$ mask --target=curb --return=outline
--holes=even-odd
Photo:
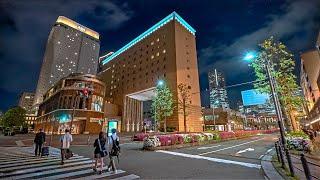
[[[274,147],[273,149],[272,147],[272,151],[264,155],[261,161],[261,167],[265,175],[265,178],[271,180],[284,180],[284,179],[278,172],[274,167],[271,161],[272,161],[272,157],[275,153]]]

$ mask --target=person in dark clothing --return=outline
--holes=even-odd
[[[96,173],[97,169],[97,164],[99,160],[100,162],[100,169],[99,174],[101,174],[103,169],[104,163],[104,162],[103,158],[107,156],[108,154],[108,153],[106,149],[106,140],[105,133],[100,131],[99,136],[95,141],[94,144],[95,149],[94,151],[95,165],[93,169]]]
[[[36,135],[34,140],[35,146],[35,156],[41,156],[41,152],[43,143],[45,143],[46,134],[44,133],[42,129],[39,129],[39,131]]]

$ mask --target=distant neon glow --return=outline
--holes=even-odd
[[[69,114],[63,114],[59,117],[60,123],[65,123],[69,121],[70,119],[69,115],[70,116]]]
[[[241,91],[242,99],[244,107],[245,106],[257,105],[261,104],[265,104],[269,99],[269,94],[263,93],[261,93],[254,89],[250,89],[252,90]]]
[[[127,44],[117,51],[111,55],[105,58],[102,62],[103,65],[107,63],[125,51],[142,40],[144,39],[152,33],[154,32],[172,20],[176,20],[183,26],[191,33],[194,35],[195,35],[196,30],[189,25],[184,19],[175,12],[172,13],[160,21],[156,24],[140,35]]]
[[[247,61],[252,61],[255,57],[256,59],[256,55],[257,56],[255,52],[247,52],[245,56],[244,55],[244,60]]]

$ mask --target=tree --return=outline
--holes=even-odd
[[[276,91],[280,100],[281,108],[285,116],[290,118],[290,122],[286,121],[289,130],[292,126],[293,131],[299,130],[298,129],[295,112],[301,107],[303,102],[301,96],[297,95],[298,90],[298,86],[296,81],[296,77],[293,73],[295,65],[295,61],[293,59],[293,55],[289,52],[284,44],[278,41],[275,41],[273,37],[268,38],[260,45],[261,50],[256,59],[253,60],[251,64],[255,72],[258,81],[253,85],[261,92],[270,94],[270,87],[268,81],[266,81],[267,75],[265,65],[269,60],[270,66],[271,74],[274,78],[276,82]]]
[[[163,122],[164,127],[164,131],[166,134],[167,130],[167,117],[171,116],[173,113],[174,106],[173,101],[173,97],[172,93],[166,84],[167,83],[162,83],[156,87],[155,94],[156,94],[152,101],[152,108],[154,112],[154,119],[155,119],[159,122]]]
[[[191,94],[190,96],[190,91],[187,85],[183,83],[180,83],[178,86],[178,91],[179,95],[178,102],[178,106],[181,113],[182,111],[184,123],[184,131],[187,132],[187,117],[189,114],[190,102]]]
[[[22,126],[25,124],[25,115],[26,111],[23,108],[19,107],[15,107],[10,109],[3,115],[2,119],[2,123],[5,127]]]

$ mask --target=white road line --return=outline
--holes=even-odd
[[[262,140],[263,139],[265,138],[261,138],[256,140],[250,141],[236,145],[220,149],[208,152],[197,154],[201,156],[202,155],[210,154],[216,152],[222,151],[228,149],[229,149],[240,146],[251,143]]]
[[[216,158],[207,157],[198,155],[194,155],[182,153],[167,151],[161,150],[159,150],[155,152],[159,152],[173,155],[178,156],[191,158],[196,159],[201,159],[215,162],[229,164],[234,164],[251,168],[255,168],[260,169],[261,167],[261,165],[251,163],[247,163],[243,162],[229,160]]]
[[[21,162],[17,161],[13,163],[9,164],[0,165],[0,171],[1,169],[1,168],[12,167],[17,166],[21,166],[33,164],[37,164],[45,162],[53,162],[60,161],[61,159],[56,157],[55,158],[47,159],[41,159],[39,160],[35,159],[24,162]],[[72,159],[77,158],[81,158],[84,156],[75,156],[77,157],[72,157]]]
[[[59,168],[72,166],[85,164],[92,163],[92,160],[86,160],[82,161],[73,163],[67,163],[62,166],[63,165],[55,165],[40,167],[27,169],[15,171],[11,173],[7,173],[3,175],[8,176],[19,175],[29,173],[37,171],[40,171],[52,169]]]
[[[28,159],[12,159],[9,161],[2,161],[1,160],[0,165],[12,164],[15,163],[19,163],[38,161],[53,159],[55,158],[49,157],[45,157],[43,158],[34,158],[30,159],[32,158]]]
[[[265,155],[260,155],[258,159],[263,159],[261,158]]]
[[[83,177],[75,179],[72,180],[89,180],[101,178],[111,176],[113,175],[125,173],[125,171],[121,170],[117,170],[117,173],[109,172],[102,173],[101,175],[96,175],[96,174],[94,175]]]
[[[47,180],[51,179],[53,180],[60,179],[69,178],[73,176],[85,175],[86,174],[93,173],[93,171],[90,167],[90,169],[79,171],[67,173],[56,175],[44,178]],[[104,167],[103,170],[106,170],[107,168],[108,167]]]
[[[211,146],[196,148],[200,150],[205,149],[210,149],[211,148],[220,147],[222,145],[218,145],[214,146]]]
[[[31,168],[42,167],[48,165],[56,165],[60,163],[56,161],[52,162],[48,162],[39,164],[35,164],[27,165],[21,167],[21,166],[10,167],[6,168],[2,168],[1,167],[0,172],[10,171],[22,169],[27,169]],[[66,163],[71,162],[79,161],[83,160],[87,160],[90,158],[73,158],[75,159],[70,159],[66,161]]]
[[[110,180],[128,180],[139,179],[140,177],[134,174],[130,174],[130,175],[120,177],[112,179]]]
[[[273,150],[273,148],[270,149],[266,152],[266,154]]]
[[[65,168],[49,170],[50,171],[44,171],[32,173],[10,177],[10,179],[19,179],[30,178],[34,178],[38,176],[43,176],[50,177],[50,174],[61,173],[65,172],[66,171],[81,172],[81,169],[93,167],[92,166],[91,162],[90,164],[85,164],[85,165],[69,167]],[[91,172],[93,172],[92,168],[91,170],[90,168]]]

